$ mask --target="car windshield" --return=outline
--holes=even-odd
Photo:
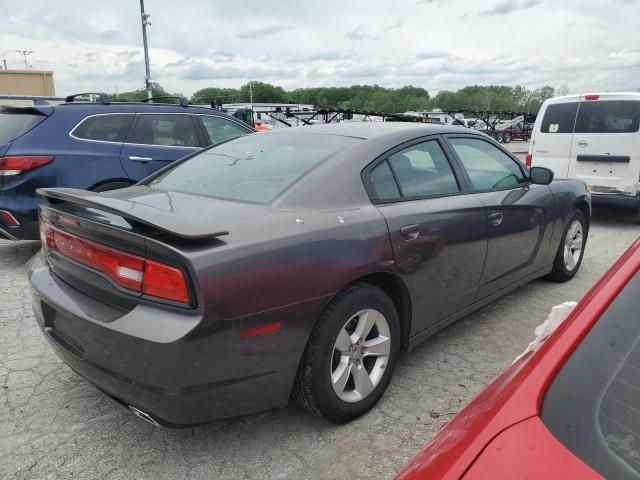
[[[640,324],[637,319],[640,308],[640,272],[631,281],[608,308],[599,321],[555,378],[544,400],[542,414],[543,421],[555,436],[570,450],[583,461],[606,478],[625,479],[640,479]]]
[[[150,182],[150,186],[158,189],[183,192],[229,200],[266,204],[271,202],[293,184],[335,153],[359,142],[356,138],[340,136],[305,133],[279,133],[250,135],[227,142],[207,150],[181,163]]]

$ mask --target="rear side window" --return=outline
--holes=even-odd
[[[575,129],[575,133],[630,133],[639,131],[640,119],[640,101],[612,101],[587,101],[581,103],[578,112]]]
[[[374,168],[371,172],[370,177],[376,198],[376,200],[392,200],[401,197],[395,180],[388,164],[386,160]]]
[[[222,142],[249,133],[249,130],[234,122],[226,119],[215,116],[201,115],[199,117],[203,124],[208,139],[207,144],[213,144]]]
[[[449,140],[465,169],[475,190],[484,190],[514,188],[526,180],[521,168],[514,160],[495,146],[486,141],[472,138],[450,138]]]
[[[88,117],[84,120],[72,131],[72,135],[77,138],[88,140],[115,142],[124,142],[130,125],[133,118],[133,114],[109,114],[107,115],[100,115]]]
[[[578,102],[570,102],[568,103],[549,104],[546,109],[544,115],[540,128],[540,133],[572,133],[576,117],[576,113],[578,109]]]
[[[200,146],[194,122],[191,115],[177,114],[144,114],[140,115],[130,134],[127,138],[127,143],[166,146],[195,147]]]
[[[13,140],[27,132],[44,120],[46,116],[38,114],[18,113],[14,113],[7,109],[0,109],[0,145],[7,143]]]
[[[399,184],[403,197],[417,197],[435,195],[444,195],[459,192],[459,187],[450,165],[445,155],[437,141],[429,141],[413,145],[389,157],[388,161]]]

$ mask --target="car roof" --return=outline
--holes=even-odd
[[[393,136],[397,135],[401,136],[414,133],[418,136],[423,135],[447,133],[459,133],[462,131],[469,132],[468,129],[462,126],[448,126],[433,124],[410,122],[340,122],[342,123],[314,124],[315,125],[278,129],[268,133],[271,134],[276,134],[284,132],[295,133],[307,133],[346,136],[358,138],[365,140],[386,136]]]
[[[203,114],[214,115],[239,120],[221,111],[207,107],[187,105],[189,106],[182,106],[177,104],[157,103],[129,102],[114,102],[106,104],[95,102],[68,102],[53,106],[57,110],[66,110],[76,112],[82,112],[83,114],[112,113],[178,113]]]

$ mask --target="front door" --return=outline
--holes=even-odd
[[[137,114],[133,125],[122,149],[120,158],[123,166],[129,177],[136,181],[140,181],[158,170],[183,157],[196,151],[201,148],[201,142],[193,115],[187,114]]]
[[[549,186],[531,184],[526,171],[514,158],[490,141],[476,137],[449,136],[447,140],[461,163],[476,198],[485,206],[489,233],[489,240],[486,261],[477,298],[479,300],[506,287],[543,268],[547,251],[550,246],[554,207],[554,198]]]
[[[369,174],[370,187],[374,193],[376,205],[387,221],[398,274],[407,287],[412,299],[412,336],[470,305],[476,296],[487,247],[487,227],[484,208],[479,199],[465,193],[466,188],[445,155],[442,145],[437,138],[397,148],[391,155],[374,165]]]

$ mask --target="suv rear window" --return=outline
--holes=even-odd
[[[183,192],[223,199],[265,204],[272,201],[322,162],[339,151],[361,141],[351,137],[300,133],[281,133],[270,135],[248,135],[226,142],[202,152],[175,166],[150,183],[156,189]]]
[[[547,106],[540,128],[540,133],[573,133],[574,125],[576,117],[576,113],[578,108],[578,102],[571,102],[567,103],[563,103],[551,104]]]
[[[607,100],[605,101],[589,101],[581,103],[578,112],[575,129],[575,133],[629,133],[638,131],[640,124],[640,101],[621,101]]]
[[[108,114],[106,115],[99,115],[88,117],[84,120],[72,131],[72,135],[77,138],[89,140],[116,142],[124,142],[130,125],[133,118],[133,114]]]
[[[0,108],[0,145],[7,143],[13,140],[27,132],[44,120],[47,116],[34,113],[19,113],[12,109]]]
[[[637,273],[608,308],[553,381],[543,401],[542,420],[558,440],[575,455],[605,478],[622,480],[631,479],[640,479],[640,383],[640,326],[637,313],[640,306],[640,273]]]

